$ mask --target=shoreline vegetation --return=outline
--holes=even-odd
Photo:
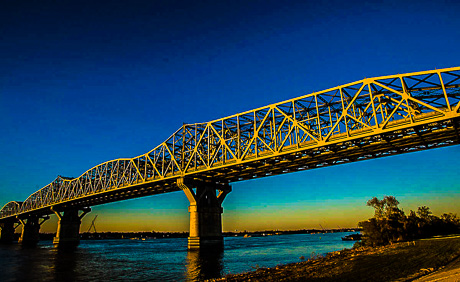
[[[398,242],[410,241],[418,239],[429,238],[434,236],[460,233],[460,219],[456,214],[450,213],[443,213],[440,217],[433,215],[429,207],[425,206],[418,207],[417,211],[410,210],[407,216],[404,211],[398,207],[399,201],[393,196],[386,196],[381,200],[375,197],[371,199],[367,202],[367,206],[373,207],[375,212],[373,218],[358,223],[358,226],[363,228],[363,240],[355,245],[358,246],[380,246]]]

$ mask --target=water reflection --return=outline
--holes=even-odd
[[[0,280],[5,281],[30,281],[45,280],[49,275],[50,270],[53,266],[52,258],[48,250],[43,248],[37,247],[33,248],[29,246],[26,247],[18,244],[7,249],[1,248],[6,253],[2,253],[2,258],[5,258],[0,262],[4,265],[9,267],[0,272]]]
[[[0,245],[0,281],[134,281],[201,281],[207,279],[217,278],[228,273],[236,273],[253,270],[252,266],[272,267],[282,263],[297,261],[300,256],[306,256],[314,252],[319,254],[351,247],[354,243],[340,240],[347,233],[307,234],[245,238],[241,237],[225,237],[225,254],[221,248],[196,251],[187,251],[187,238],[176,238],[157,240],[85,240],[75,249],[63,249],[54,247],[51,241],[41,241],[36,248],[25,248],[18,244],[8,245]]]
[[[202,249],[198,250],[188,251],[187,256],[187,275],[186,277],[187,281],[202,281],[206,279],[217,278],[221,277],[223,273],[223,247],[218,247],[216,248]]]
[[[11,261],[14,261],[12,270],[9,274],[12,276],[6,275],[6,280],[11,279],[10,281],[14,281],[13,279],[20,281],[32,281],[36,274],[36,271],[40,273],[40,270],[42,270],[41,265],[37,259],[42,256],[37,256],[33,248],[27,247],[27,248],[21,245],[15,245],[16,252],[24,254],[25,255],[10,257]]]
[[[77,251],[76,247],[67,247],[65,248],[61,247],[57,247],[52,250],[53,256],[54,254],[53,260],[53,264],[51,270],[53,273],[54,281],[75,281],[79,275],[78,271],[76,271],[77,262],[79,259],[79,254]]]

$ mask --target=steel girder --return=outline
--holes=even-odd
[[[67,178],[59,176],[56,180],[33,194],[22,203],[10,202],[0,212],[0,219],[35,212],[49,213],[50,206],[88,206],[137,197],[180,190],[176,184],[177,178],[189,177],[207,181],[225,183],[355,161],[456,144],[460,143],[458,130],[460,118],[460,67],[369,78],[205,123],[185,124],[165,141],[149,152],[138,157],[108,161],[92,168],[77,178]]]

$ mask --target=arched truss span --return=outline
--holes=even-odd
[[[4,205],[0,211],[0,218],[8,217],[14,215],[18,214],[20,211],[21,206],[22,202],[12,201]]]

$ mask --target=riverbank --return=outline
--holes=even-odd
[[[209,281],[374,281],[410,281],[428,274],[442,268],[460,256],[460,235],[439,237],[408,242],[398,243],[387,246],[373,248],[367,247],[352,249],[347,249],[330,253],[325,256],[317,256],[302,262],[268,268],[261,268],[251,272],[240,274],[228,275],[223,278]]]

